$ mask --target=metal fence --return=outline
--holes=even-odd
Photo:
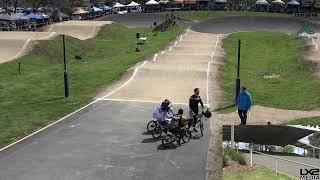
[[[264,157],[259,160],[263,162],[257,163],[257,164],[271,168],[275,170],[276,175],[278,175],[279,171],[283,173],[288,174],[292,176],[299,176],[300,169],[309,168],[311,168],[320,169],[320,164],[315,165],[304,163],[289,159],[268,154],[262,153],[263,152],[254,151],[251,145],[250,150],[250,164],[251,168],[253,166],[253,162],[255,158],[253,155],[254,154],[262,155]],[[314,161],[318,161],[317,159],[313,159]],[[258,159],[258,157],[256,157],[256,162]],[[312,158],[305,158],[307,159],[311,159],[312,161]],[[318,162],[314,162],[314,164],[316,163]],[[265,161],[270,161],[268,162]],[[272,163],[269,162],[274,162]]]

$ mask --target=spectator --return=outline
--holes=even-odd
[[[250,93],[248,92],[247,91],[245,87],[242,87],[239,96],[238,96],[236,104],[238,108],[238,113],[241,120],[241,124],[239,125],[245,126],[247,123],[247,114],[250,109],[251,109],[252,103],[252,99]]]

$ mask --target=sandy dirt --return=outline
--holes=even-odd
[[[84,40],[92,38],[97,35],[97,34],[100,30],[102,26],[113,23],[110,21],[67,21],[65,22],[57,23],[50,26],[47,29],[48,32],[55,32],[59,34],[63,34],[82,40]]]
[[[56,34],[58,33],[50,32],[7,32],[1,31],[0,34],[0,64],[5,63],[18,58],[25,55],[32,50],[36,40],[47,40],[53,38],[58,35]]]
[[[20,57],[29,53],[32,49],[36,41],[41,40],[49,40],[55,37],[60,34],[65,34],[77,38],[81,40],[85,40],[93,37],[97,35],[102,26],[113,23],[109,21],[67,21],[60,23],[54,24],[48,27],[47,28],[47,32],[21,32],[17,31],[11,32],[0,32],[0,64],[14,60]]]
[[[250,116],[247,121],[248,125],[267,125],[267,121],[269,121],[273,124],[282,124],[291,121],[291,120],[304,118],[311,117],[315,117],[320,116],[320,111],[307,111],[287,110],[279,109],[266,107],[258,106],[258,105],[253,107],[250,113]],[[226,114],[217,114],[217,119],[224,122],[225,125],[236,125],[240,124],[240,120],[236,111],[232,113]]]
[[[168,98],[173,102],[187,104],[189,96],[192,94],[195,87],[199,87],[201,91],[203,101],[207,102],[206,94],[207,92],[206,86],[207,82],[207,75],[208,63],[217,38],[216,35],[208,35],[215,41],[205,41],[198,35],[186,35],[178,42],[176,47],[172,47],[172,49],[157,57],[156,61],[148,61],[144,66],[140,68],[134,79],[126,86],[108,97],[108,99],[123,99],[128,100],[151,101],[161,102],[163,99]],[[196,43],[187,45],[183,44],[189,39],[193,39],[194,43],[198,41],[202,43],[207,42],[207,47],[198,47]]]

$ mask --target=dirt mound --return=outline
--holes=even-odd
[[[26,39],[35,40],[45,40],[54,38],[57,34],[53,32],[28,32],[10,31],[12,32],[4,31],[0,31],[0,39],[15,40],[28,40]]]
[[[3,63],[7,62],[11,60],[15,59],[27,54],[32,48],[34,44],[34,41],[30,40],[13,40],[1,39],[0,42],[0,64]]]
[[[82,40],[84,40],[92,38],[97,35],[97,34],[100,30],[102,26],[113,23],[110,21],[67,21],[60,23],[54,24],[48,27],[47,31],[50,32],[55,32],[59,34],[63,34]]]

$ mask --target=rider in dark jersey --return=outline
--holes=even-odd
[[[199,94],[200,94],[200,92],[199,88],[195,88],[194,90],[194,94],[189,98],[189,118],[191,118],[195,121],[194,122],[196,121],[196,116],[199,112],[198,104],[200,103],[203,110],[204,106],[202,100]],[[196,132],[196,129],[195,130]]]

